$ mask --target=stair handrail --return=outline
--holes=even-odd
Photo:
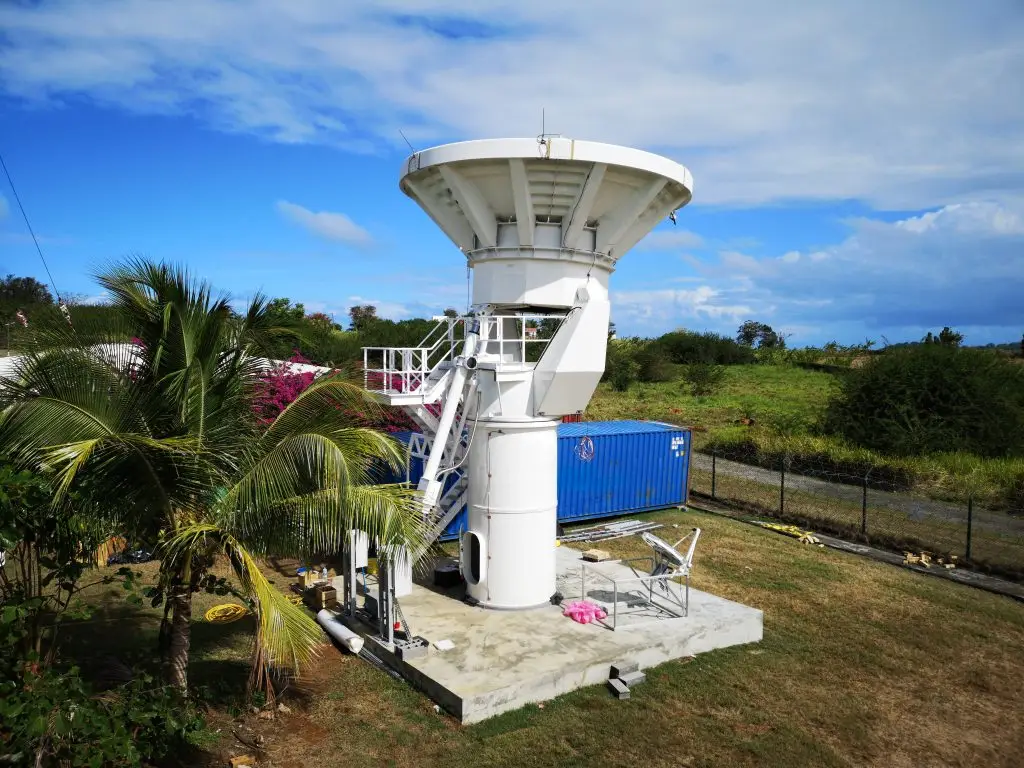
[[[449,331],[448,337],[454,345],[454,341],[451,332],[458,323],[464,322],[465,318],[461,317],[455,317],[441,316],[432,318],[436,321],[435,327],[431,329],[420,343],[419,347],[427,347],[430,339],[436,331],[442,327]],[[430,346],[434,346],[432,342]]]
[[[385,392],[396,391],[391,384],[396,377],[401,384],[400,392],[409,393],[417,391],[443,363],[453,361],[456,355],[456,342],[453,331],[456,324],[463,321],[463,318],[452,318],[445,316],[439,320],[417,347],[363,347],[364,357],[363,364],[364,388],[370,390],[370,374],[381,374]],[[370,367],[370,357],[372,353],[381,353],[381,368]],[[441,328],[447,329],[447,333],[438,335],[432,342],[431,338]],[[445,351],[439,359],[435,354],[440,348]],[[400,358],[402,362],[401,368],[395,364],[396,358]]]
[[[441,496],[441,484],[437,478],[443,456],[455,419],[459,404],[463,402],[468,384],[466,375],[476,368],[476,359],[474,355],[479,337],[479,324],[475,323],[467,331],[461,354],[455,366],[448,392],[438,422],[438,430],[431,442],[431,449],[419,485],[420,490],[424,491],[423,505],[425,513],[429,513]]]

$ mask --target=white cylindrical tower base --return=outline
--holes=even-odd
[[[557,422],[549,420],[515,420],[490,419],[478,421],[469,459],[468,526],[462,541],[462,568],[468,594],[482,606],[499,609],[524,609],[547,603],[556,590],[555,563],[557,500]]]

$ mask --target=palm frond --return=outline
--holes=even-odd
[[[189,435],[163,434],[162,404],[147,387],[141,386],[102,349],[68,347],[30,353],[18,362],[14,374],[0,382],[4,409],[0,419],[0,446],[19,463],[46,472],[56,472],[55,504],[81,480],[88,479],[91,487],[110,504],[139,511],[156,508],[165,517],[175,509],[190,509],[208,498],[211,479],[217,474],[201,454],[199,444]]]
[[[365,424],[375,422],[384,412],[383,407],[345,372],[339,372],[322,376],[316,380],[278,414],[274,421],[269,425],[263,438],[264,443],[274,443],[286,435],[311,430],[327,432],[351,427],[355,418]],[[379,446],[393,457],[387,461],[397,467],[401,464],[403,451],[392,438],[387,441],[395,450],[388,450],[382,442]]]
[[[225,505],[218,508],[212,518],[220,525],[236,534],[257,554],[305,558],[336,554],[346,546],[348,531],[363,530],[383,547],[405,548],[411,551],[420,551],[427,542],[428,525],[422,514],[418,492],[402,484],[350,486],[346,489],[326,488],[282,499],[270,510],[238,509]]]
[[[380,463],[396,463],[399,455],[395,440],[368,428],[351,427],[319,432],[311,431],[287,435],[271,446],[259,442],[250,455],[250,463],[226,495],[224,505],[246,515],[252,510],[271,509],[288,499],[304,496],[310,492],[325,489],[335,489],[340,504],[348,489],[375,483],[380,473]]]
[[[251,553],[239,540],[226,531],[211,523],[198,523],[181,528],[164,544],[164,554],[172,563],[216,546],[226,555],[239,582],[242,592],[256,604],[260,628],[256,638],[261,643],[265,661],[278,668],[299,671],[317,656],[317,647],[324,639],[319,626],[304,609],[293,604],[267,580]]]

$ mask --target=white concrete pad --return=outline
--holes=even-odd
[[[612,663],[635,660],[641,670],[675,659],[729,646],[761,641],[763,628],[763,612],[691,588],[688,617],[671,619],[665,612],[644,607],[632,596],[619,594],[619,628],[615,630],[598,624],[582,625],[563,615],[560,607],[549,605],[526,611],[498,611],[468,606],[454,595],[416,584],[411,595],[401,598],[401,607],[413,633],[430,641],[450,640],[454,647],[443,652],[432,645],[425,656],[403,661],[369,638],[366,647],[464,723],[474,723],[532,702],[545,701],[578,688],[606,683]],[[582,561],[578,549],[558,547],[558,579],[565,601],[580,599]],[[590,576],[587,580],[588,599],[610,608],[609,585]],[[621,580],[634,574],[617,560],[587,564],[588,569],[596,568]],[[351,627],[366,634],[369,629],[356,621]]]

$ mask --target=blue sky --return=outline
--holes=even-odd
[[[356,3],[206,0],[42,2],[0,4],[0,146],[61,291],[95,297],[92,271],[132,253],[184,262],[238,299],[260,290],[342,317],[353,303],[375,303],[387,317],[410,317],[466,304],[463,258],[396,184],[407,149],[399,129],[419,148],[461,139],[537,135],[543,107],[547,130],[578,138],[628,144],[664,154],[688,166],[695,178],[694,201],[628,253],[612,278],[613,318],[622,334],[653,335],[678,327],[733,333],[744,319],[766,320],[798,344],[915,339],[948,323],[966,333],[969,343],[1016,341],[1024,330],[1024,11],[1018,0],[828,4],[733,2],[568,3],[553,17],[548,4],[531,0],[485,4],[402,0]],[[6,183],[0,184],[0,271],[46,278]]]

